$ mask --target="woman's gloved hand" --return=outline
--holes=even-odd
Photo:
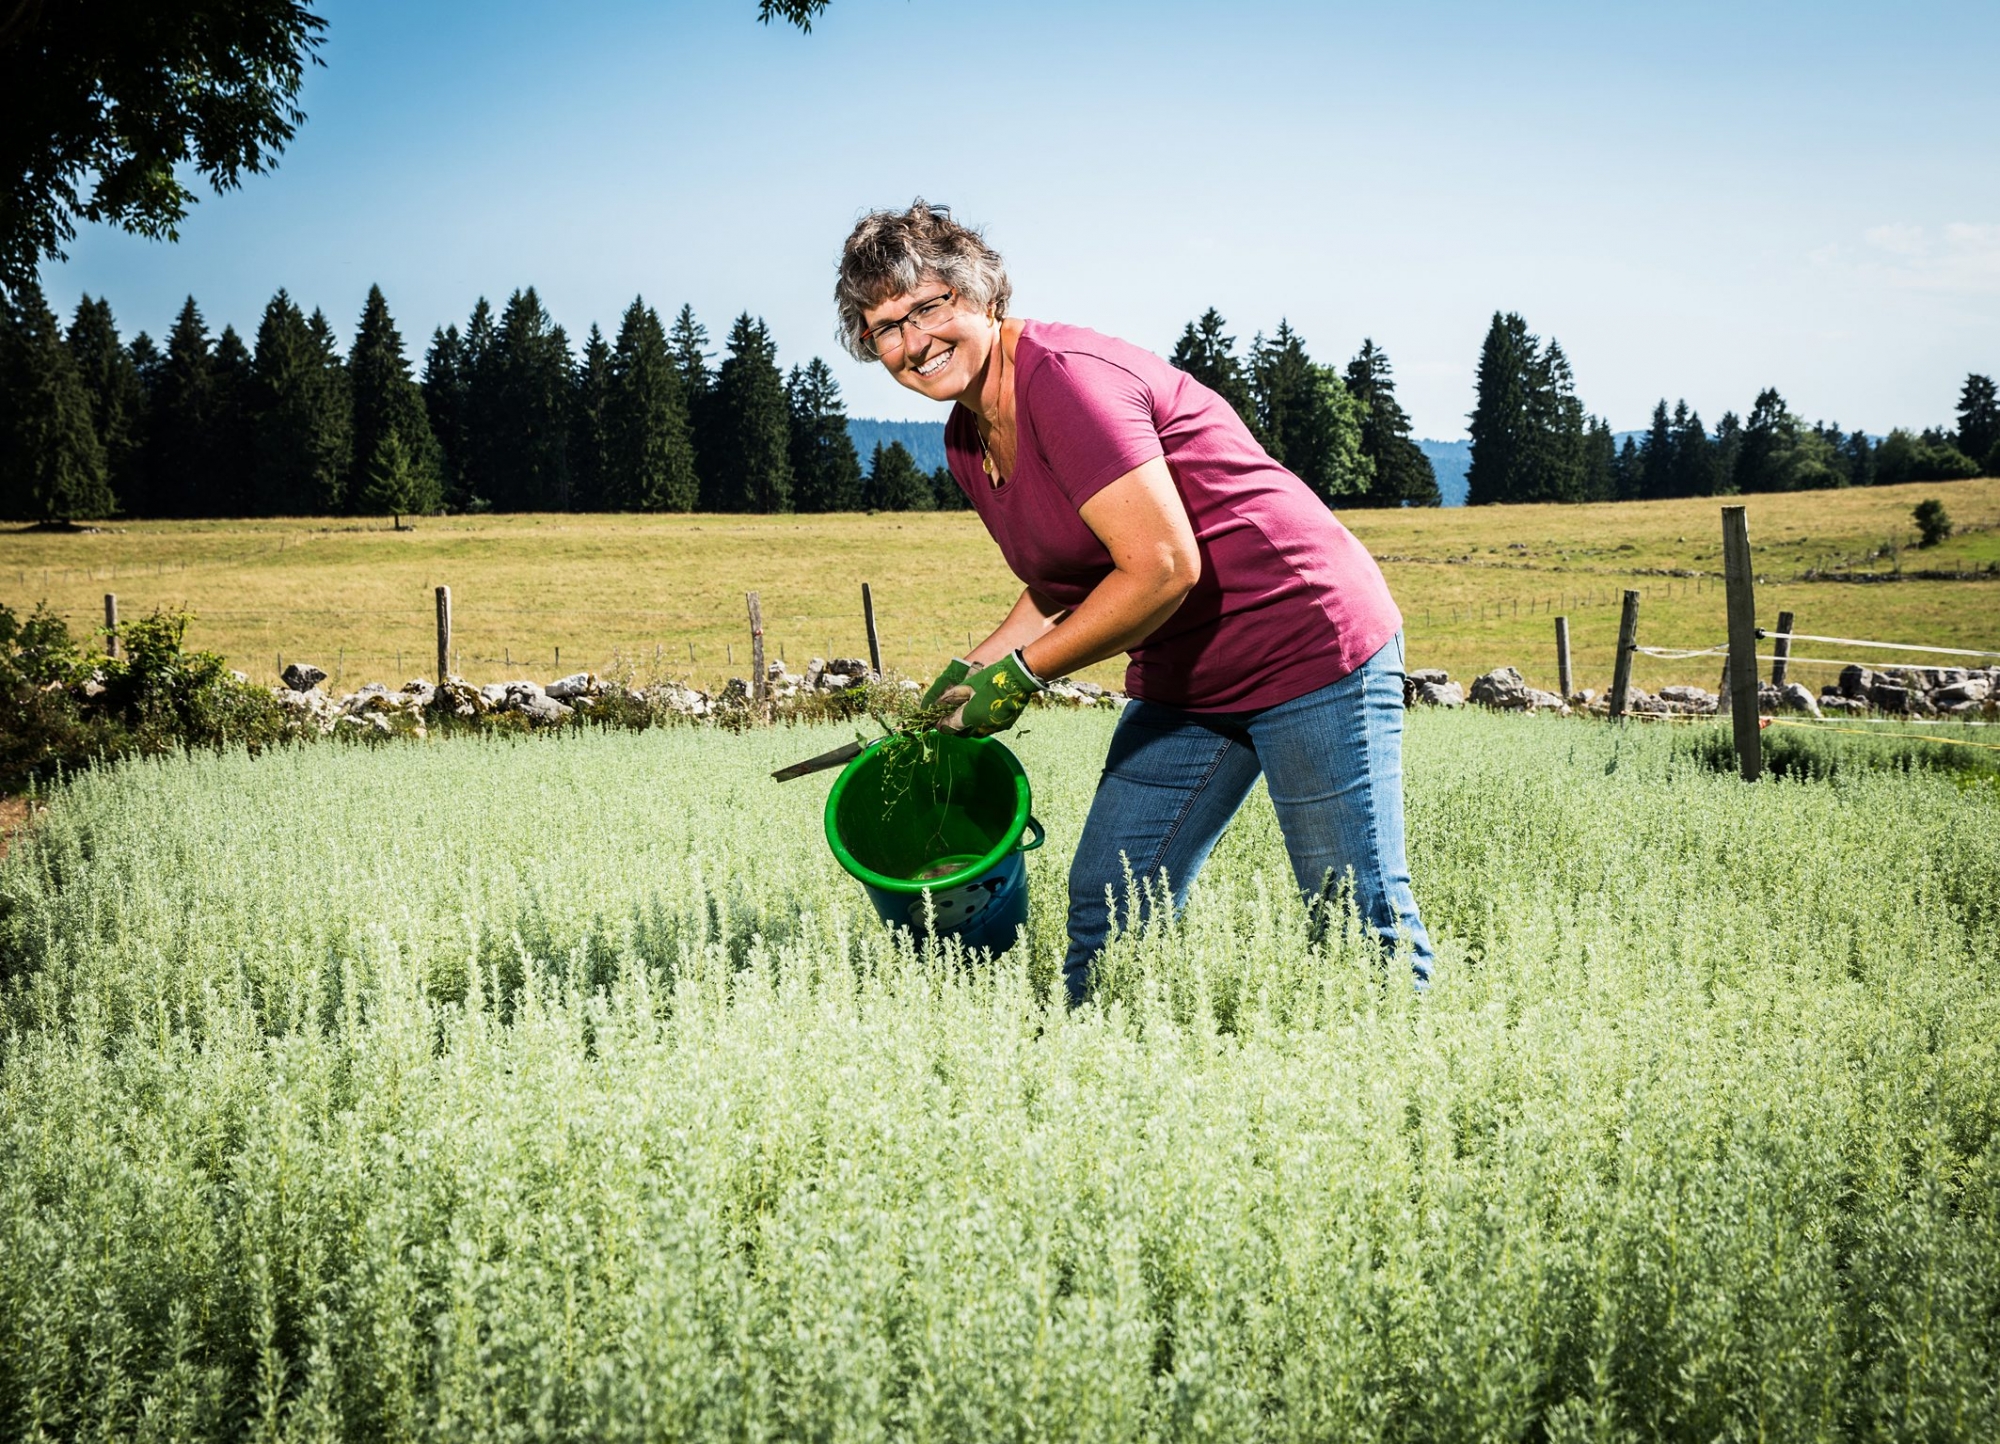
[[[921,696],[920,707],[927,710],[937,704],[947,692],[961,683],[974,668],[974,664],[964,658],[953,658],[938,674]]]
[[[1034,693],[1045,689],[1045,684],[1027,667],[1021,651],[1017,649],[1003,658],[970,674],[960,685],[971,693],[956,713],[943,724],[948,729],[974,736],[988,736],[1005,730],[1013,725]]]

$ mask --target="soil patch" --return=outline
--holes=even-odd
[[[4,858],[14,836],[28,825],[34,815],[43,810],[39,805],[31,805],[28,799],[20,797],[0,797],[0,858]]]

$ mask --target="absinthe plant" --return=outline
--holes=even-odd
[[[499,1413],[583,1438],[662,1428],[679,1435],[978,1437],[1022,1420],[1061,1438],[1742,1437],[1773,1421],[1826,1421],[1860,1437],[1991,1436],[2000,1218],[1991,1051],[2000,797],[1921,770],[1754,790],[1690,765],[1681,734],[1552,729],[1501,716],[1411,718],[1412,869],[1445,966],[1419,1001],[1348,924],[1311,946],[1268,801],[1256,797],[1211,858],[1186,912],[1119,933],[1101,970],[1102,1001],[1073,1016],[1050,998],[1063,939],[1065,846],[1088,811],[1111,719],[1049,712],[1018,740],[1052,844],[1033,856],[1026,945],[978,960],[888,935],[818,841],[819,790],[772,791],[762,774],[814,746],[795,732],[673,732],[182,761],[84,776],[0,870],[0,1187],[0,1316],[12,1320],[0,1416],[58,1437],[125,1432],[164,1414],[189,1438],[321,1419],[358,1438],[464,1431]],[[526,834],[511,821],[584,798],[598,825]],[[316,799],[313,830],[268,826],[299,795]],[[128,1341],[107,1359],[72,1344],[90,1326]],[[386,816],[452,817],[452,829],[383,827]]]

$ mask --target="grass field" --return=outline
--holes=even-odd
[[[167,604],[197,612],[192,638],[256,678],[274,679],[279,659],[315,661],[349,686],[434,672],[434,586],[452,586],[461,673],[478,681],[553,672],[586,669],[688,677],[707,686],[748,670],[744,591],[760,591],[770,651],[799,667],[810,654],[865,655],[858,586],[872,583],[887,664],[923,675],[998,620],[1019,588],[970,514],[820,517],[500,516],[429,519],[400,534],[381,522],[289,520],[115,524],[97,533],[0,532],[0,598],[19,609],[45,599],[81,628],[100,624],[103,593],[117,592],[124,615]],[[1707,500],[1575,507],[1540,506],[1344,514],[1379,558],[1407,618],[1412,666],[1443,666],[1462,678],[1508,663],[1545,688],[1555,684],[1551,615],[1570,614],[1578,685],[1608,686],[1623,588],[1642,591],[1641,642],[1676,648],[1723,640],[1718,502]],[[1915,542],[1910,510],[1923,496],[1940,495],[1963,533],[1932,551],[1903,550],[1902,568],[1974,572],[2000,565],[2000,479],[1745,498],[1760,574],[1760,621],[1792,608],[1801,631],[2000,650],[2000,577],[1865,584],[1800,580],[1811,569],[1893,570],[1885,549]],[[1714,687],[1719,665],[1640,659],[1634,680],[1648,688],[1679,680]],[[1808,682],[1831,680],[1831,670],[1802,665],[1794,673]],[[1086,675],[1115,685],[1122,666],[1108,663]]]
[[[2000,1436],[2000,793],[1990,778],[1848,767],[1828,781],[1743,784],[1693,763],[1702,729],[1617,729],[1531,718],[1426,712],[1410,719],[1409,796],[1415,887],[1441,952],[1437,986],[1420,998],[1351,934],[1315,952],[1261,791],[1218,848],[1183,920],[1116,943],[1099,1003],[1073,1015],[1046,1004],[1062,944],[1062,879],[1113,719],[1100,713],[1041,714],[1014,735],[1051,841],[1032,856],[1027,945],[977,965],[893,943],[817,837],[825,778],[776,787],[767,770],[833,743],[839,729],[694,729],[211,756],[112,766],[79,777],[0,865],[0,1437],[19,1438],[462,1440],[1989,1440]]]

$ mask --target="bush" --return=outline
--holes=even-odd
[[[1920,546],[1928,548],[1936,545],[1948,538],[1953,530],[1947,511],[1937,498],[1926,498],[1913,509],[1913,518],[1920,533]]]
[[[0,711],[0,793],[15,792],[99,760],[131,754],[159,755],[190,747],[215,748],[239,745],[255,750],[296,733],[294,718],[267,692],[238,678],[218,654],[184,648],[189,613],[162,610],[131,623],[125,632],[122,658],[84,650],[60,618],[39,607],[25,622],[0,603],[0,695],[13,704]]]

